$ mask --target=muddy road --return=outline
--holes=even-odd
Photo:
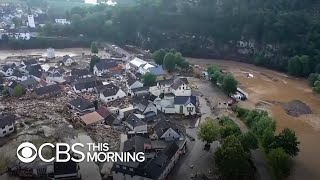
[[[301,142],[299,155],[295,159],[295,165],[289,179],[297,180],[304,179],[313,180],[320,179],[320,173],[319,169],[320,165],[320,145],[319,141],[320,137],[320,96],[313,93],[306,80],[292,77],[285,74],[248,64],[230,61],[220,60],[195,59],[191,58],[187,60],[191,63],[206,67],[211,64],[217,65],[226,71],[233,74],[240,84],[240,87],[249,93],[249,100],[241,103],[241,105],[247,107],[264,109],[270,112],[277,122],[277,130],[278,132],[287,127],[296,131],[299,141]],[[280,105],[294,100],[300,100],[310,107],[313,113],[306,115],[302,115],[298,117],[294,117],[287,114]],[[248,77],[249,73],[253,75],[252,79]]]

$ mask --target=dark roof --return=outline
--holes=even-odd
[[[191,102],[195,107],[196,105],[196,96],[177,96],[175,97],[174,98],[174,104],[181,105],[187,105]]]
[[[156,157],[151,160],[150,161],[145,168],[146,173],[153,179],[158,179],[159,177],[163,172],[166,168],[167,166],[170,162],[172,158],[175,154],[178,151],[179,147],[175,142],[170,143],[165,149],[157,154]]]
[[[127,82],[129,86],[133,85],[137,80],[138,82],[138,80],[131,77],[129,77],[127,81]]]
[[[145,147],[144,149],[145,144],[147,144],[151,145],[151,140],[147,138],[140,136],[135,136],[131,138],[124,142],[123,151],[126,152],[144,152]]]
[[[175,78],[171,87],[176,90],[177,89],[183,84],[189,84],[188,80],[186,79],[188,78],[176,78],[176,80]]]
[[[144,99],[141,100],[141,101],[136,104],[136,107],[139,111],[144,112],[147,107],[148,106],[150,102],[148,100]]]
[[[42,74],[43,70],[40,65],[27,65],[26,69],[29,73],[29,75],[32,75],[37,77],[40,78]]]
[[[172,84],[174,80],[175,79],[167,79],[165,80],[159,80],[158,82],[160,86],[165,85],[172,85]]]
[[[184,134],[186,130],[185,130],[184,126],[176,124],[168,120],[161,120],[157,122],[153,127],[153,128],[155,132],[159,138],[170,128],[174,130],[175,131],[180,134],[180,133]]]
[[[104,118],[106,118],[110,115],[112,114],[108,109],[108,108],[104,106],[101,106],[95,111]]]
[[[117,67],[118,67],[118,63],[112,60],[102,60],[95,65],[96,66],[98,70],[111,69]]]
[[[75,83],[74,86],[76,90],[79,90],[93,88],[99,86],[102,84],[101,81],[86,81],[88,82]]]
[[[38,63],[36,59],[32,58],[33,59],[23,60],[23,63],[26,65],[33,65]]]
[[[54,85],[50,85],[38,88],[34,90],[36,94],[40,96],[46,94],[54,92],[59,92],[61,91],[61,87],[57,84],[52,84]]]
[[[149,87],[145,86],[146,87],[141,87],[132,89],[131,88],[132,92],[137,93],[135,92],[145,91],[149,91]]]
[[[15,123],[16,116],[12,114],[9,114],[5,115],[1,114],[0,117],[0,128],[4,127],[5,126],[10,125]]]
[[[74,59],[72,57],[68,55],[64,55],[63,58],[63,62],[66,62],[69,58]]]
[[[72,69],[71,71],[71,75],[72,75],[81,76],[79,77],[84,76],[89,74],[91,73],[87,70],[89,69]]]
[[[38,85],[38,83],[35,79],[31,77],[32,78],[27,78],[29,79],[25,80],[18,83],[20,84],[26,88],[30,87],[34,87]]]
[[[2,71],[6,72],[9,68],[14,68],[16,65],[14,63],[10,65],[5,65],[2,67]]]
[[[138,117],[134,114],[132,114],[134,113],[130,114],[128,118],[127,117],[126,122],[132,126],[134,128],[138,126],[146,125],[145,122],[144,122]]]
[[[120,89],[120,88],[111,83],[103,86],[102,94],[106,97],[113,96],[117,94],[117,93]]]
[[[105,118],[105,121],[107,124],[112,126],[113,125],[120,125],[121,123],[121,121],[116,118],[113,114],[111,114]]]
[[[67,162],[54,162],[54,175],[59,175],[70,174],[77,173],[78,172],[77,163],[71,160]]]
[[[70,101],[69,104],[73,106],[81,111],[83,111],[90,108],[94,107],[94,105],[90,102],[80,97],[77,97],[77,98]]]

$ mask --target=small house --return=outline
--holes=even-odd
[[[91,75],[88,69],[72,69],[71,71],[71,75],[74,76],[78,77],[79,78],[84,78],[91,77]]]
[[[93,104],[93,103],[90,102],[86,100],[81,97],[78,97],[74,99],[69,102],[68,104],[70,107],[71,108],[77,111],[82,113],[87,112],[91,112],[95,110],[95,108]]]
[[[119,66],[118,63],[112,60],[101,60],[101,61],[94,65],[93,69],[93,73],[97,76],[102,76],[104,74],[109,72],[118,70]]]
[[[140,118],[138,114],[131,113],[128,117],[124,122],[126,125],[130,130],[131,131],[135,133],[147,133],[147,124],[141,119]]]
[[[136,79],[129,77],[127,81],[127,85],[126,83],[128,91],[128,96],[132,96],[134,95],[132,91],[132,89],[141,88],[143,87],[143,83]]]
[[[1,73],[5,76],[11,76],[14,72],[15,64],[10,64],[12,65],[5,65],[1,67],[0,72]]]
[[[107,103],[115,100],[118,99],[122,98],[126,96],[126,93],[119,88],[120,87],[113,85],[115,84],[109,83],[111,84],[104,85],[103,88],[100,92],[100,99],[105,103]]]
[[[95,111],[104,118],[105,124],[109,125],[113,127],[117,127],[121,126],[121,121],[117,119],[114,115],[108,108],[104,106],[101,106]]]
[[[75,61],[71,56],[67,55],[63,56],[62,62],[64,66],[71,66]]]
[[[38,82],[33,78],[31,77],[23,81],[19,82],[19,84],[23,86],[25,88],[31,90],[37,87],[38,86]]]
[[[54,85],[50,85],[34,89],[34,93],[33,91],[35,97],[37,98],[41,98],[50,97],[57,95],[61,93],[61,87],[57,84],[52,84]]]
[[[90,113],[89,113],[82,116],[80,118],[82,122],[85,126],[88,126],[101,123],[105,120],[104,119],[100,114],[95,111]]]
[[[14,133],[15,119],[16,119],[15,115],[11,114],[3,115],[5,114],[0,114],[0,137],[3,137],[12,133],[13,131]]]
[[[143,99],[141,101],[135,104],[135,108],[139,111],[142,113],[140,114],[146,115],[144,116],[149,117],[157,115],[157,111],[158,111],[156,106],[151,102],[147,101],[149,100]]]
[[[152,135],[152,139],[161,139],[167,141],[180,140],[184,140],[185,138],[185,134],[186,130],[185,130],[184,126],[176,124],[168,120],[161,120],[157,122],[153,127],[154,134]]]
[[[186,116],[191,115],[195,115],[196,113],[196,97],[194,96],[177,96],[174,98],[174,102],[175,112],[178,114],[182,114]]]

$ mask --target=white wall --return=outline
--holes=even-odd
[[[167,140],[171,140],[178,139],[180,138],[180,134],[179,134],[171,128],[170,128],[160,137],[159,138]]]
[[[183,106],[183,114],[187,116],[187,114],[188,116],[190,112],[192,116],[193,115],[196,113],[195,110],[195,106],[191,103],[190,102],[187,106],[181,105],[175,105],[175,113],[180,114],[180,106]],[[192,111],[188,111],[187,108],[193,108],[193,109]]]
[[[155,112],[156,116],[157,114],[157,107],[155,106],[151,103],[150,102],[143,113],[145,113],[143,114],[150,112]]]
[[[4,137],[4,136],[13,132],[14,130],[14,124],[10,124],[12,125],[8,125],[4,127],[0,127],[0,137]],[[12,128],[12,130],[8,130],[11,128]]]
[[[188,85],[184,84],[183,84],[176,90],[172,89],[172,93],[176,96],[191,96],[191,89]]]
[[[70,66],[74,61],[73,59],[69,58],[65,61],[67,62],[64,62],[65,67],[66,66]]]
[[[96,76],[102,76],[103,73],[107,73],[109,70],[108,69],[98,70],[96,66],[94,66],[93,71]]]
[[[5,76],[11,76],[13,73],[13,69],[12,68],[8,68],[6,72],[5,72],[1,70],[0,72]]]
[[[37,27],[35,25],[34,19],[34,16],[32,15],[28,15],[28,23],[29,27],[33,28]]]
[[[68,21],[65,19],[55,19],[55,21],[56,23],[65,25],[66,24],[70,24],[70,21]]]
[[[73,88],[73,89],[75,92],[76,93],[89,92],[93,92],[94,90],[94,88],[85,89],[79,90],[76,89],[74,85]]]

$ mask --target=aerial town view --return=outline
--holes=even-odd
[[[316,180],[320,179],[320,31],[320,2],[313,0],[300,1],[294,0],[265,0],[247,1],[223,0],[0,0],[0,180],[42,179],[47,180],[183,180],[191,179],[204,180]]]

